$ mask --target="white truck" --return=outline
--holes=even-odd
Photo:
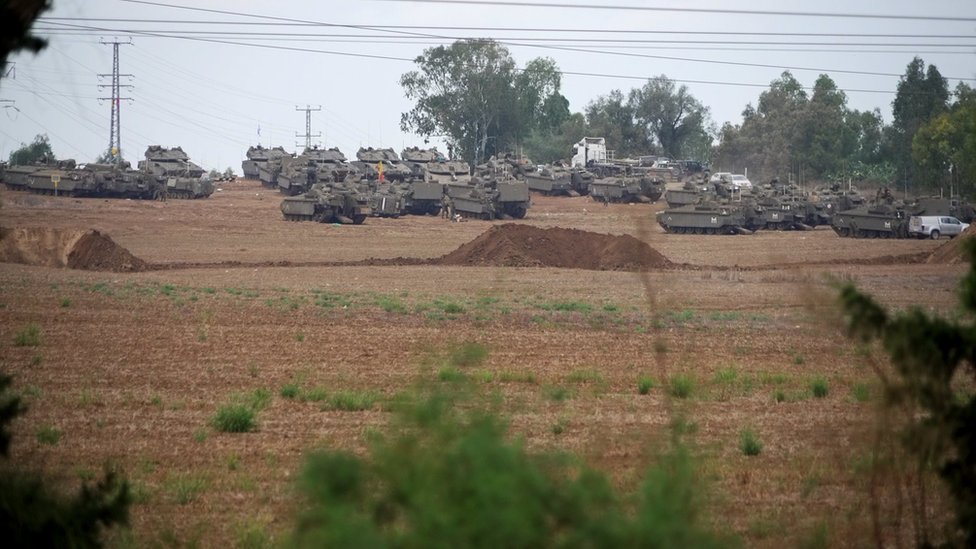
[[[952,238],[960,234],[968,228],[969,224],[963,223],[955,217],[949,216],[912,216],[909,220],[909,233],[914,235],[919,238],[924,238],[939,239],[943,234]]]

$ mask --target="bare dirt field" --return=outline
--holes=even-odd
[[[953,313],[964,265],[908,261],[949,241],[841,239],[828,229],[722,237],[665,234],[652,220],[663,205],[601,205],[587,198],[537,197],[523,224],[542,229],[556,227],[635,237],[668,262],[643,274],[621,270],[417,264],[450,253],[499,224],[482,221],[451,223],[435,217],[371,218],[362,226],[285,222],[279,211],[280,196],[251,181],[237,181],[204,200],[164,202],[57,198],[0,190],[0,225],[56,247],[72,245],[92,228],[148,264],[113,272],[0,262],[0,363],[30,408],[14,425],[13,459],[34,465],[68,486],[98,475],[107,464],[124,472],[136,492],[131,532],[113,535],[112,544],[226,546],[287,536],[298,504],[293,482],[306,451],[325,446],[364,451],[368,434],[388,422],[384,401],[424,379],[438,383],[439,359],[453,345],[471,341],[488,347],[487,359],[467,373],[501,395],[514,432],[532,449],[571,450],[611,476],[620,488],[633,488],[665,439],[672,402],[692,424],[690,439],[701,458],[703,478],[711,488],[710,519],[736,532],[749,546],[782,547],[818,540],[840,546],[872,545],[866,462],[877,417],[879,389],[868,363],[883,355],[846,339],[836,305],[837,282],[853,282],[889,306]],[[219,405],[262,389],[271,394],[254,433],[218,433],[210,423]],[[347,393],[370,397],[365,410],[349,411],[326,405],[328,399],[284,397],[281,388],[296,383],[303,395]],[[760,456],[746,457],[738,446],[744,428],[753,428],[764,445]],[[15,345],[17,335],[32,323],[41,329],[38,345]],[[669,397],[667,387],[677,376],[690,380],[686,398]],[[655,380],[648,395],[637,392],[641,376]],[[812,396],[814,380],[830,387],[825,398]],[[581,243],[563,254],[596,253]]]

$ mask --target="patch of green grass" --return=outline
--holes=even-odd
[[[785,402],[787,398],[786,395],[785,391],[781,389],[776,389],[778,390],[774,391],[773,396],[775,402]]]
[[[325,401],[328,397],[328,392],[322,387],[313,387],[302,392],[301,397],[302,401],[318,402]]]
[[[568,426],[568,422],[564,417],[552,425],[550,429],[553,435],[560,435],[565,431]]]
[[[679,374],[671,377],[668,390],[669,394],[674,397],[684,399],[690,397],[694,388],[694,379],[685,374]]]
[[[506,383],[523,383],[534,384],[538,382],[534,374],[530,372],[503,371],[498,374],[497,378],[499,382]]]
[[[43,355],[40,353],[36,353],[36,354],[32,356],[30,363],[31,366],[36,366],[40,365],[43,361]]]
[[[353,305],[352,300],[347,296],[339,294],[327,292],[314,292],[315,298],[314,304],[319,307],[328,308],[347,308]]]
[[[60,307],[65,308],[67,308],[71,306],[71,300],[68,298],[62,298],[60,302]]]
[[[644,395],[649,394],[650,390],[655,386],[655,382],[653,378],[645,376],[641,376],[638,381],[638,390],[639,394]]]
[[[868,402],[871,398],[871,393],[870,388],[867,384],[859,383],[852,386],[852,396],[856,402]]]
[[[820,474],[816,471],[812,471],[804,477],[801,489],[801,497],[805,499],[809,496],[822,484],[823,480]]]
[[[619,307],[615,304],[610,302],[607,302],[603,304],[602,309],[604,312],[617,312],[619,311]]]
[[[465,380],[466,378],[465,374],[459,369],[455,367],[446,367],[439,370],[437,377],[440,382],[459,382]]]
[[[342,411],[363,411],[372,409],[377,400],[376,394],[368,392],[364,392],[342,391],[334,394],[328,399],[327,404],[323,406],[323,409],[337,410]]]
[[[740,448],[744,455],[749,456],[756,456],[760,454],[763,448],[762,444],[754,430],[747,428],[742,430],[740,437]]]
[[[268,389],[264,388],[259,388],[245,395],[245,403],[256,412],[258,412],[266,408],[270,403],[272,395]]]
[[[165,489],[170,492],[178,504],[183,505],[190,503],[196,500],[203,491],[207,488],[208,482],[204,476],[196,474],[178,474],[169,476],[164,483]]]
[[[397,297],[393,296],[378,296],[375,301],[376,305],[388,313],[403,314],[407,314],[408,310],[404,303]]]
[[[464,306],[456,302],[438,299],[434,299],[434,306],[446,314],[463,314],[465,310]]]
[[[305,340],[305,336],[303,332],[299,331],[301,332],[296,333],[295,338],[296,342],[302,342]]]
[[[204,292],[204,293],[211,294],[211,295],[216,294],[216,289],[212,287],[205,287],[200,290]]]
[[[57,444],[60,440],[62,436],[62,431],[51,425],[43,425],[35,433],[37,441],[42,444],[53,445]]]
[[[760,382],[766,385],[784,385],[787,381],[787,377],[783,374],[771,374],[767,372],[763,372],[760,376]]]
[[[547,311],[588,313],[593,310],[593,306],[588,303],[580,301],[556,301],[552,302],[543,302],[536,305],[536,307]]]
[[[495,377],[494,373],[489,371],[481,371],[476,376],[478,380],[483,383],[490,383],[494,381]]]
[[[709,319],[713,321],[722,322],[728,322],[737,321],[742,319],[743,315],[740,311],[714,311],[709,314]]]
[[[42,334],[40,326],[35,323],[29,323],[15,335],[14,342],[15,346],[22,347],[28,346],[33,347],[41,345],[42,341]]]
[[[225,459],[226,466],[229,471],[236,471],[240,466],[240,458],[235,452],[231,452]]]
[[[805,359],[804,355],[798,353],[793,355],[793,364],[796,365],[801,365],[805,363]]]
[[[155,407],[162,408],[163,406],[163,401],[162,397],[157,394],[154,394],[150,399],[150,405],[151,405]]]
[[[738,371],[734,365],[724,368],[723,368],[716,371],[713,377],[713,383],[726,385],[733,384],[736,382],[739,376]]]
[[[828,395],[829,391],[829,386],[827,380],[823,377],[817,377],[812,380],[810,385],[813,396],[817,398],[824,398]]]
[[[200,443],[204,442],[208,438],[208,433],[206,429],[201,428],[194,431],[193,438],[195,442]]]
[[[573,397],[573,392],[569,389],[565,387],[556,385],[545,386],[543,393],[547,399],[557,402],[562,402]]]
[[[245,521],[238,523],[234,526],[234,531],[235,547],[239,549],[265,549],[273,546],[271,538],[264,525],[257,521],[252,519],[246,519]]]
[[[104,282],[98,282],[87,287],[88,291],[92,293],[100,293],[107,296],[111,296],[114,295],[114,291],[110,288],[108,284]]]
[[[300,386],[296,383],[292,382],[284,385],[280,388],[279,393],[280,396],[287,399],[294,399],[298,397],[300,393]]]
[[[475,342],[466,342],[461,344],[453,346],[450,350],[448,360],[450,365],[457,367],[468,367],[480,365],[487,359],[489,352],[487,347],[483,344]]]
[[[256,426],[255,411],[249,406],[245,404],[228,404],[220,407],[212,422],[215,429],[221,432],[234,433],[241,433],[253,431]]]
[[[599,383],[603,382],[603,377],[598,371],[591,369],[581,369],[569,373],[566,378],[566,381],[570,383]]]
[[[673,311],[668,311],[665,315],[667,319],[674,323],[682,324],[694,321],[696,317],[695,311],[690,309],[686,309],[677,312]]]

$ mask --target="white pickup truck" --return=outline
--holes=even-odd
[[[909,220],[909,233],[921,238],[939,239],[943,234],[952,238],[960,234],[968,228],[969,224],[963,223],[954,217],[948,216],[912,216]]]

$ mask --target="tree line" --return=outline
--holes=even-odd
[[[416,69],[401,76],[401,86],[415,107],[402,115],[401,128],[428,137],[441,137],[448,143],[450,155],[476,165],[510,151],[519,151],[538,163],[567,159],[573,144],[584,136],[603,136],[617,157],[655,155],[711,162],[714,169],[740,172],[748,170],[754,179],[789,178],[795,181],[869,181],[896,186],[917,194],[942,189],[973,194],[976,178],[976,102],[972,88],[961,82],[952,92],[936,66],[914,57],[899,81],[892,104],[893,120],[886,124],[879,109],[860,111],[849,107],[846,93],[826,74],[821,74],[809,91],[787,70],[743,110],[741,122],[715,125],[708,108],[685,87],[662,74],[629,91],[615,89],[590,101],[581,112],[570,112],[568,100],[561,94],[561,73],[552,58],[535,58],[519,69],[507,48],[491,40],[477,39],[430,48],[415,59]]]

